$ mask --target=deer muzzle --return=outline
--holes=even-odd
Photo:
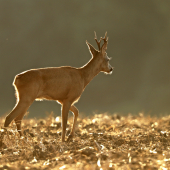
[[[110,70],[110,72],[113,71],[113,67],[111,67]]]

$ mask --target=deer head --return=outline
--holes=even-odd
[[[94,38],[97,44],[98,48],[98,50],[97,50],[90,44],[86,41],[87,44],[90,52],[92,56],[92,57],[94,60],[98,60],[98,62],[100,66],[100,71],[105,72],[107,74],[111,74],[113,69],[114,68],[110,65],[109,61],[112,59],[108,57],[106,52],[107,48],[108,41],[107,32],[106,32],[104,37],[102,39],[102,36],[98,42],[96,32],[94,32],[95,34],[95,38]],[[102,46],[100,44],[103,39],[104,42]]]

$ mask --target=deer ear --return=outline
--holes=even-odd
[[[90,44],[86,41],[86,43],[88,47],[90,52],[93,57],[97,55],[98,51]]]

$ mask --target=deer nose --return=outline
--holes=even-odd
[[[110,71],[113,71],[113,67],[111,67]]]

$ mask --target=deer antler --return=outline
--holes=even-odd
[[[95,30],[94,32],[95,36],[95,38],[94,38],[98,46],[99,52],[101,49],[100,44],[102,39],[104,42],[104,44],[102,46],[106,43],[108,42],[107,32],[106,31],[105,35],[103,39],[102,36],[98,42],[97,37]]]
[[[101,39],[105,42],[104,43],[101,48],[105,48],[104,49],[106,52],[108,40],[107,33],[106,31],[104,38]]]
[[[95,30],[94,32],[95,36],[94,40],[95,39],[98,46],[99,52],[100,50],[100,45],[102,38],[102,36],[98,42],[97,37]]]

